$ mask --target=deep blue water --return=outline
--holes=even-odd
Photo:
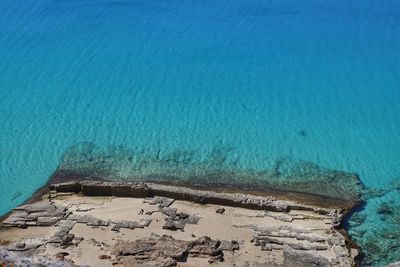
[[[270,167],[276,159],[284,157],[313,162],[323,167],[358,173],[365,186],[384,189],[378,197],[369,197],[365,209],[358,215],[362,220],[351,223],[350,233],[369,254],[364,264],[380,266],[389,261],[400,260],[400,197],[396,185],[400,178],[400,2],[396,0],[307,0],[303,1],[253,0],[99,0],[95,1],[85,0],[2,0],[0,7],[0,213],[4,213],[19,204],[44,183],[57,167],[61,157],[69,146],[82,142],[92,142],[100,147],[123,146],[132,149],[157,149],[161,156],[177,149],[197,150],[200,158],[216,146],[230,147],[229,157],[241,168],[258,170]],[[389,206],[389,211],[376,213],[382,205]],[[384,231],[395,236],[377,236]]]

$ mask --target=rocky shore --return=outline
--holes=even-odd
[[[341,229],[343,210],[331,207],[323,207],[265,196],[237,193],[218,192],[152,183],[134,183],[87,181],[72,181],[67,183],[51,184],[49,192],[36,201],[16,208],[2,221],[0,232],[0,265],[14,264],[18,266],[22,262],[30,262],[32,266],[39,266],[43,262],[48,266],[204,266],[211,265],[228,266],[354,266],[358,252]]]

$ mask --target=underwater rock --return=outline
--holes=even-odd
[[[396,262],[385,266],[386,267],[400,267],[400,262]]]
[[[385,189],[370,187],[368,187],[363,190],[362,197],[365,200],[373,198],[376,198],[381,197],[388,193],[391,190]]]
[[[394,223],[383,229],[379,229],[372,231],[368,231],[363,237],[360,241],[362,242],[363,251],[364,255],[362,263],[363,266],[383,266],[399,259],[400,251],[400,224]]]
[[[382,202],[377,209],[377,213],[381,215],[389,215],[393,214],[393,212],[392,208],[389,203],[385,202]]]
[[[393,179],[393,183],[392,181],[391,186],[394,190],[400,190],[400,177]]]
[[[364,223],[367,217],[367,214],[366,214],[362,212],[356,212],[358,213],[354,213],[351,218],[350,224],[353,226],[358,226]]]
[[[380,202],[375,215],[378,214],[380,219],[384,221],[384,223],[376,224],[371,227],[366,228],[363,223],[359,224],[364,218],[366,216],[364,211],[357,213],[351,217],[349,222],[351,227],[352,227],[350,232],[351,236],[356,243],[359,244],[362,249],[363,255],[361,263],[362,266],[384,266],[390,262],[394,262],[400,258],[400,207],[392,200]]]
[[[378,241],[373,239],[369,239],[363,244],[363,248],[367,256],[368,255],[373,255],[377,257],[382,259],[386,257],[388,253],[388,252],[385,248],[380,246],[379,243],[375,242]],[[364,263],[368,264],[372,264],[375,260],[366,256],[365,260],[364,258]]]
[[[53,181],[62,181],[74,179],[80,180],[91,179],[119,181],[130,181],[134,182],[143,181],[166,182],[178,184],[187,183],[206,186],[219,185],[228,185],[260,190],[278,190],[284,192],[295,192],[354,202],[359,200],[363,190],[363,186],[358,176],[355,174],[321,168],[317,165],[309,162],[294,162],[287,159],[280,159],[278,164],[265,169],[255,170],[239,167],[237,154],[234,149],[229,147],[215,146],[206,158],[196,151],[176,150],[161,156],[159,150],[133,150],[120,146],[103,150],[93,144],[83,143],[70,147],[64,154],[56,172],[52,176]],[[88,194],[126,196],[130,195],[128,188],[123,186],[112,188],[96,188],[97,192],[88,185],[81,189]],[[68,184],[76,189],[75,185]]]
[[[20,197],[22,194],[22,192],[21,191],[17,191],[19,192],[15,193],[11,199],[11,201],[13,201]]]

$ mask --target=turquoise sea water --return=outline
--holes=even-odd
[[[366,252],[365,265],[382,266],[385,262],[400,260],[400,197],[399,193],[400,167],[400,2],[396,0],[283,1],[271,0],[135,0],[48,0],[38,1],[2,0],[0,7],[0,213],[5,213],[30,196],[54,172],[67,148],[83,142],[90,142],[105,150],[116,148],[125,151],[154,151],[159,159],[176,151],[194,151],[199,162],[217,147],[224,152],[221,158],[240,169],[263,170],[271,167],[280,158],[313,162],[321,167],[358,173],[365,186],[372,188],[363,210],[349,221],[350,233]],[[118,165],[122,176],[129,167],[124,163]]]

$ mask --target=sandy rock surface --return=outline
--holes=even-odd
[[[0,243],[3,252],[12,253],[14,258],[0,256],[0,263],[10,261],[18,262],[15,256],[51,259],[66,266],[74,265],[85,266],[204,266],[211,265],[224,266],[352,266],[357,250],[348,248],[346,238],[335,227],[341,219],[339,210],[324,209],[322,213],[318,208],[286,208],[273,211],[262,209],[258,210],[239,207],[195,203],[162,196],[142,197],[88,196],[81,193],[52,191],[37,202],[18,207],[3,221],[0,230]],[[255,197],[259,202],[271,204],[272,198]],[[280,207],[289,207],[287,202],[278,202]],[[252,197],[246,197],[248,202]]]

